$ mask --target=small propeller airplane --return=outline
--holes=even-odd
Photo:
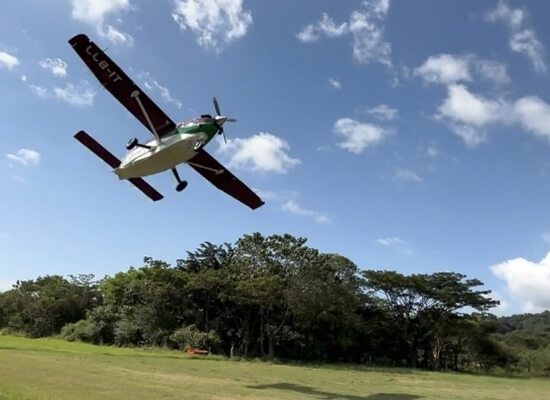
[[[176,124],[124,73],[121,68],[84,34],[78,34],[70,39],[69,43],[99,81],[123,106],[151,132],[153,139],[145,143],[140,143],[137,138],[130,139],[126,146],[127,152],[121,161],[87,133],[82,130],[74,135],[77,140],[113,168],[115,174],[122,180],[127,180],[155,202],[164,197],[143,179],[143,177],[171,170],[177,182],[176,191],[181,191],[187,187],[187,181],[181,179],[176,168],[178,164],[187,164],[219,189],[253,209],[260,207],[265,203],[248,187],[203,149],[217,134],[222,134],[226,142],[223,125],[227,122],[236,122],[236,120],[222,115],[217,99],[213,99],[216,116],[204,114],[199,117]]]

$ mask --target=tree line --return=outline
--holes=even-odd
[[[516,371],[528,368],[514,350],[514,345],[504,340],[499,321],[488,312],[498,304],[479,280],[454,272],[404,275],[395,271],[363,270],[343,255],[323,253],[306,245],[306,239],[285,234],[266,236],[253,232],[232,243],[215,244],[205,242],[172,265],[146,256],[143,266],[97,280],[91,274],[65,277],[53,275],[16,283],[11,290],[0,293],[0,328],[9,333],[20,333],[32,337],[60,335],[66,339],[121,346],[163,346],[172,348],[197,347],[231,357],[258,357],[323,362],[346,362],[446,370],[489,370],[497,368]],[[546,364],[540,363],[529,370],[541,372]]]

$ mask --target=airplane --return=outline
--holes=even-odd
[[[218,100],[214,97],[213,102],[216,115],[203,114],[199,117],[184,121],[176,124],[141,90],[111,58],[84,34],[76,34],[68,42],[102,85],[139,121],[149,130],[153,138],[145,143],[140,143],[137,138],[130,139],[126,146],[127,154],[120,160],[82,129],[73,137],[109,165],[120,180],[127,180],[154,201],[161,200],[164,196],[146,182],[143,177],[171,170],[177,182],[176,191],[180,192],[187,187],[187,181],[181,179],[176,166],[185,163],[218,188],[254,210],[265,204],[261,198],[203,149],[217,135],[223,135],[225,143],[226,139],[223,124],[237,121],[221,114]]]

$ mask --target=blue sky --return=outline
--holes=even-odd
[[[94,273],[98,278],[140,264],[144,255],[174,262],[204,241],[231,242],[248,232],[287,233],[308,237],[310,246],[348,256],[362,268],[395,269],[404,273],[456,271],[481,279],[503,303],[497,312],[503,314],[550,309],[550,213],[550,97],[548,50],[550,3],[530,1],[356,1],[140,0],[54,0],[47,2],[21,0],[4,6],[0,19],[0,112],[2,204],[0,211],[0,289],[6,289],[17,280],[52,274]],[[213,141],[207,149],[266,200],[265,206],[253,212],[216,189],[186,165],[179,171],[190,183],[185,192],[175,193],[173,177],[168,173],[147,178],[166,198],[155,204],[126,183],[118,181],[108,168],[71,137],[82,128],[120,157],[129,137],[148,138],[148,132],[99,85],[66,41],[80,31],[89,35],[176,121],[212,112],[212,96],[218,96],[223,113],[239,120],[225,128],[230,142]]]

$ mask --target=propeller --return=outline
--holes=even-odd
[[[214,122],[218,128],[217,134],[219,134],[223,135],[224,140],[225,144],[227,141],[223,126],[224,122],[236,122],[237,120],[233,118],[229,118],[222,115],[220,109],[219,104],[216,98],[214,96],[213,101],[215,110],[217,115],[214,119]]]

